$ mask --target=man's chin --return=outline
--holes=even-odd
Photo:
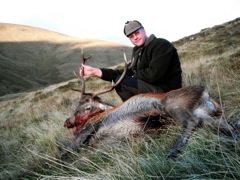
[[[133,44],[136,46],[142,46],[144,44],[141,42],[137,42]]]

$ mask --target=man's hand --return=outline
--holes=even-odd
[[[83,65],[79,68],[79,72],[80,76],[83,70],[83,75],[85,76],[89,76],[94,75],[100,77],[102,76],[102,72],[99,68],[95,68],[87,65],[81,64]]]

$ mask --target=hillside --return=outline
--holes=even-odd
[[[81,63],[81,48],[83,48],[84,53],[86,56],[93,55],[92,59],[87,62],[89,64],[98,67],[105,67],[117,65],[123,62],[123,52],[127,53],[127,57],[130,57],[131,48],[125,45],[93,39],[85,39],[67,36],[62,34],[34,27],[20,25],[0,23],[0,72],[1,70],[0,79],[0,96],[8,94],[24,92],[32,90],[68,80],[74,78],[73,71],[77,71]]]
[[[79,92],[71,91],[72,87],[80,88],[81,84],[77,78],[48,86],[44,88],[24,94],[10,101],[1,101],[0,106],[0,179],[86,179],[90,180],[103,179],[186,179],[240,179],[240,132],[238,132],[238,139],[234,140],[219,132],[218,128],[212,128],[202,127],[197,129],[189,140],[187,145],[176,160],[166,159],[166,155],[183,129],[180,123],[165,127],[161,132],[154,134],[144,134],[142,138],[137,136],[130,140],[113,144],[100,144],[97,149],[83,146],[76,151],[70,151],[68,156],[61,158],[60,153],[73,138],[72,130],[64,128],[64,121],[74,112],[79,96]],[[183,68],[183,81],[184,85],[202,84],[208,91],[220,104],[223,110],[223,116],[227,118],[229,123],[235,125],[240,119],[240,24],[240,18],[209,28],[204,29],[197,33],[183,38],[174,43],[178,50]],[[93,77],[87,77],[86,82],[86,92],[96,92],[109,87],[112,83]],[[101,95],[103,101],[116,105],[122,102],[114,91]]]
[[[237,18],[233,20],[219,25],[215,25],[214,27],[202,29],[200,32],[188,36],[178,40],[178,41],[173,42],[174,44],[177,48],[181,58],[185,60],[191,60],[196,58],[202,56],[202,57],[212,55],[220,55],[228,51],[232,51],[238,47],[240,46],[240,18]]]

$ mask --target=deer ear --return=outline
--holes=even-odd
[[[99,109],[106,111],[104,110],[108,110],[107,109],[106,105],[104,105],[100,103],[98,108],[101,108]]]

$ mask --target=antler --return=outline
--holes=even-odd
[[[85,81],[83,77],[84,77],[84,69],[82,66],[82,70],[80,75],[80,79],[82,83],[82,94],[86,93],[85,92]],[[84,57],[83,52],[82,55],[82,64],[85,64],[86,61],[92,57],[92,55],[87,57]]]
[[[113,83],[112,87],[110,89],[104,90],[94,94],[93,94],[92,98],[93,97],[109,92],[112,91],[115,87],[119,85],[124,78],[125,75],[127,71],[127,61],[125,53],[124,54],[124,59],[125,61],[124,70],[121,76],[115,84]]]
[[[84,69],[82,66],[82,72],[81,70],[80,77],[79,75],[78,77],[74,71],[75,76],[76,76],[79,78],[82,83],[82,89],[81,90],[77,89],[73,88],[75,89],[71,89],[73,90],[81,92],[83,95],[85,92],[85,81],[83,77],[84,77]],[[92,55],[87,57],[84,57],[83,53],[83,49],[81,53],[82,57],[82,64],[85,64],[86,61],[92,57]]]

